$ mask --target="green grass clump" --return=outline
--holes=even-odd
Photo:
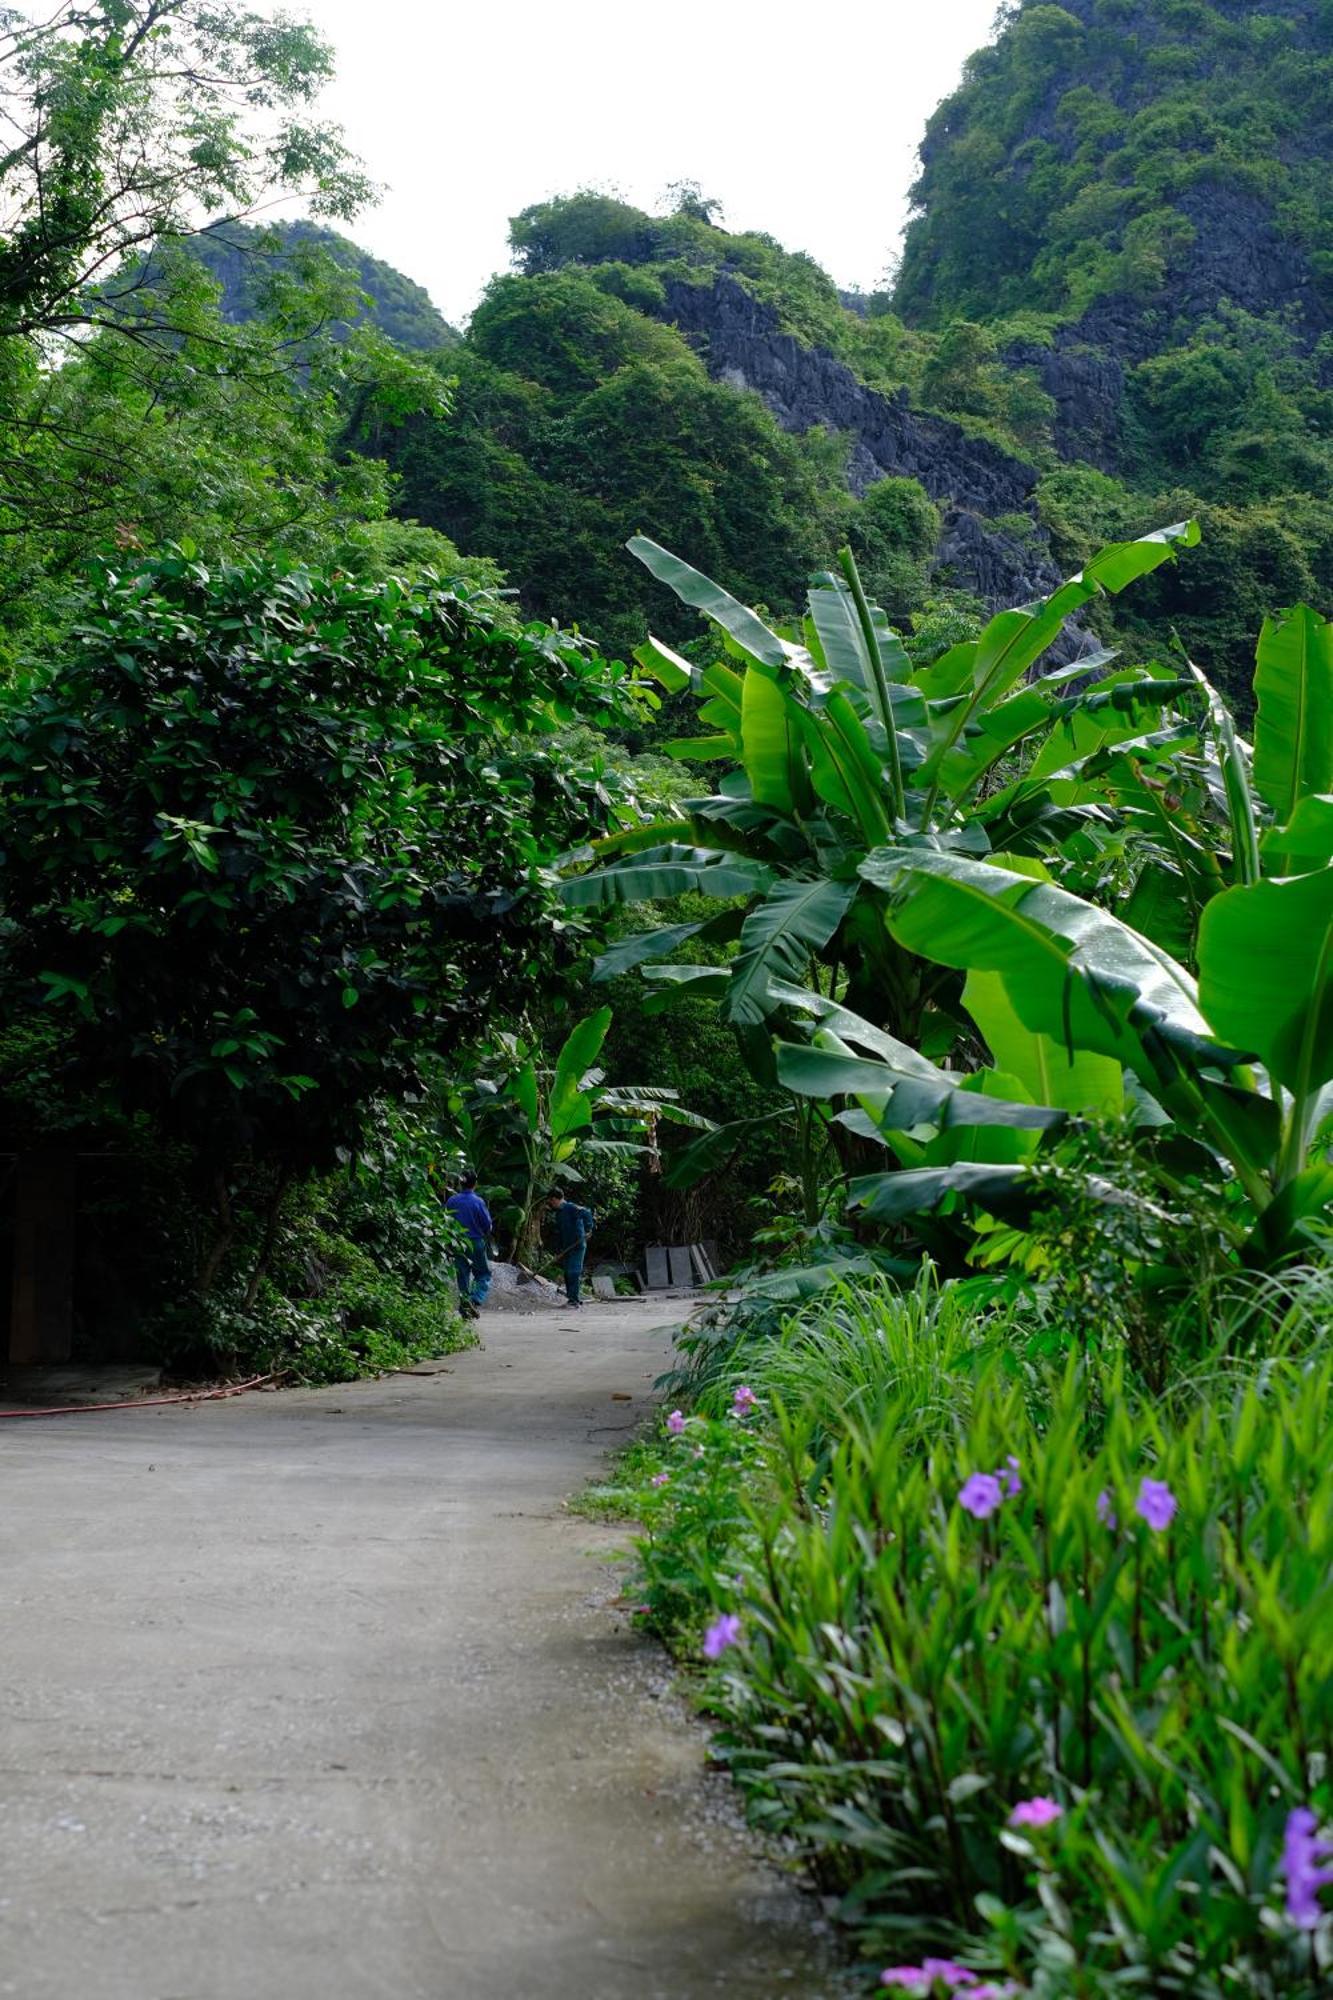
[[[1333,1355],[1316,1350],[1198,1375],[1166,1402],[1140,1394],[1117,1361],[1043,1357],[1050,1330],[976,1318],[955,1296],[923,1290],[898,1302],[887,1292],[827,1304],[720,1365],[715,1343],[697,1407],[622,1469],[625,1495],[643,1521],[636,1586],[653,1624],[691,1656],[716,1655],[706,1694],[723,1750],[759,1824],[796,1841],[878,1965],[944,1955],[1040,2000],[1142,1993],[1206,2000],[1311,2000],[1329,1990],[1333,1924],[1325,1914],[1312,1932],[1291,1921],[1283,1854],[1289,1815],[1306,1806],[1326,1825],[1333,1803]],[[1050,1801],[1040,1827],[1011,1817],[1030,1800]]]

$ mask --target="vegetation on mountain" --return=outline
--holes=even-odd
[[[355,288],[348,319],[340,325],[369,323],[401,349],[429,352],[456,345],[460,337],[439,312],[423,287],[333,229],[304,220],[262,226],[236,221],[215,224],[191,239],[190,249],[221,287],[220,310],[227,321],[246,321],[260,316],[277,274],[289,273],[308,286],[327,262],[345,274]]]
[[[1333,204],[1325,165],[1333,138],[1333,25],[1321,1],[1167,0],[1019,0],[1002,8],[997,39],[968,60],[963,83],[931,116],[921,148],[922,170],[896,291],[900,310],[939,326],[960,315],[986,320],[1024,309],[1076,316],[1096,300],[1118,295],[1180,309],[1168,296],[1171,277],[1209,230],[1208,203],[1256,204],[1268,212],[1276,243],[1302,262],[1314,286],[1310,318],[1333,307]]]

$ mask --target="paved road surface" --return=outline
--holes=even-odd
[[[704,1771],[701,1739],[669,1694],[663,1660],[608,1608],[614,1579],[588,1552],[615,1547],[617,1534],[565,1514],[559,1505],[642,1413],[668,1345],[657,1308],[639,1303],[538,1316],[487,1315],[485,1351],[454,1357],[449,1373],[216,1404],[0,1424],[0,1993],[35,2000],[681,2000],[721,1992],[751,2000],[823,1995],[806,1900],[756,1859],[736,1824],[725,1780]]]

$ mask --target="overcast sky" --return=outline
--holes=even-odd
[[[507,219],[532,202],[590,185],[619,193],[639,206],[658,207],[669,183],[690,178],[723,203],[727,227],[763,229],[791,248],[809,251],[845,286],[874,287],[898,244],[924,120],[958,80],[962,61],[989,36],[994,0],[660,0],[639,6],[608,0],[295,0],[338,49],[338,82],[325,101],[387,193],[350,233],[424,286],[450,321],[465,320],[488,277],[508,265]]]

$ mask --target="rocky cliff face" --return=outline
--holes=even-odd
[[[915,477],[942,509],[942,531],[936,559],[940,574],[993,606],[1019,603],[1047,592],[1060,579],[1032,504],[1037,469],[945,419],[913,411],[902,396],[886,396],[868,388],[829,350],[806,346],[781,329],[776,312],[753,297],[736,279],[723,275],[705,286],[674,281],[667,286],[665,314],[689,339],[714,377],[733,387],[758,392],[783,427],[795,433],[820,426],[849,439],[848,482],[858,496],[886,475]],[[994,526],[995,516],[1027,515],[1033,523],[1022,535]]]

